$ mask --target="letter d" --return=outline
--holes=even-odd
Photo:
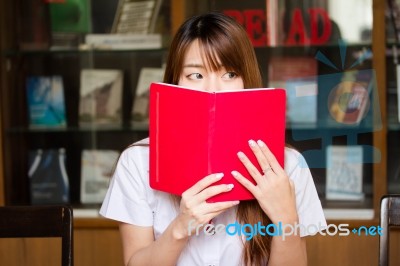
[[[232,236],[238,233],[238,229],[239,225],[236,221],[235,223],[231,223],[226,226],[225,230],[228,235]],[[230,230],[230,229],[232,226],[234,230],[232,233]]]

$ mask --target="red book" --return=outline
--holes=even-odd
[[[255,157],[248,144],[249,139],[264,141],[276,157],[283,168],[284,162],[285,130],[285,91],[281,89],[250,89],[234,91],[214,92],[200,91],[162,83],[152,83],[150,89],[150,186],[154,189],[174,194],[180,195],[198,181],[208,175],[214,173],[224,173],[224,177],[217,183],[234,184],[234,188],[229,192],[222,193],[209,199],[210,202],[234,200],[249,200],[255,197],[231,175],[231,170],[236,170],[253,182],[254,181],[236,155],[240,151],[245,153],[253,163],[261,171]]]

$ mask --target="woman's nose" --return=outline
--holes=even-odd
[[[206,88],[206,91],[210,92],[214,92],[219,91],[222,89],[222,85],[218,80],[217,78],[212,77],[209,81]]]

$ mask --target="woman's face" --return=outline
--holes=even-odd
[[[184,58],[183,69],[179,80],[178,85],[198,90],[201,90],[211,92],[233,90],[239,90],[244,89],[244,84],[242,78],[233,71],[227,71],[223,65],[218,71],[212,71],[206,68],[208,62],[204,62],[200,50],[198,40],[196,40],[191,43],[187,52]]]

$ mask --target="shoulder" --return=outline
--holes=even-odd
[[[289,178],[295,182],[296,190],[300,191],[304,189],[309,186],[311,187],[315,187],[312,175],[310,170],[302,154],[297,150],[292,148],[286,147],[285,150],[285,162],[284,169]]]
[[[136,142],[128,146],[121,154],[120,160],[124,162],[128,162],[129,161],[133,162],[137,162],[148,156],[149,144],[149,139],[147,138]]]
[[[141,146],[148,147],[149,145],[149,138],[145,138],[145,139],[140,140],[130,145],[130,147]]]
[[[284,166],[285,172],[289,175],[299,168],[304,169],[308,169],[308,166],[304,158],[300,152],[293,148],[287,147],[285,147],[285,152],[284,156],[285,156]]]
[[[138,142],[134,143],[126,148],[121,154],[118,161],[117,166],[114,173],[114,179],[120,180],[131,181],[135,180],[137,181],[141,180],[141,182],[145,184],[148,183],[149,159],[149,149],[148,145],[142,145],[146,143],[146,139]]]

